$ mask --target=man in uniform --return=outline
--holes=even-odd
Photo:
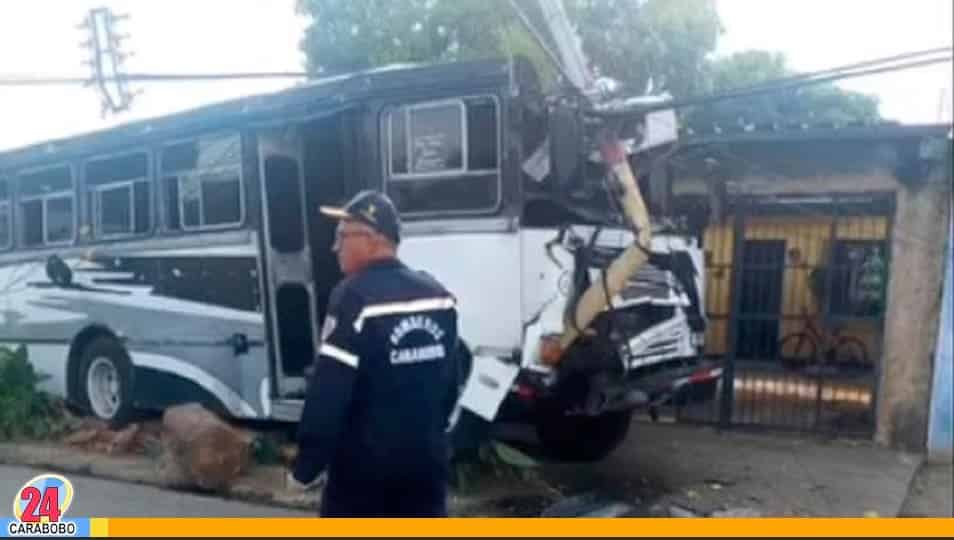
[[[400,221],[395,207],[384,194],[367,190],[354,197],[343,209],[322,207],[321,213],[339,220],[334,248],[345,279],[333,290],[322,332],[320,348],[307,393],[298,433],[299,451],[292,475],[297,482],[310,485],[327,468],[327,481],[322,498],[322,516],[389,516],[398,517],[445,516],[449,456],[446,428],[457,398],[454,352],[458,337],[455,299],[432,277],[408,268],[396,258],[400,238]]]

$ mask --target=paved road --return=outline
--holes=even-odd
[[[307,517],[313,514],[273,507],[257,505],[159,489],[154,487],[116,482],[73,475],[65,475],[72,481],[75,491],[74,500],[68,512],[68,516],[79,517],[105,516],[114,517]],[[16,466],[0,465],[0,509],[0,516],[7,516],[16,490],[32,477],[48,471]]]

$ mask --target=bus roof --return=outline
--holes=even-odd
[[[477,61],[422,65],[399,64],[312,80],[280,91],[243,97],[203,106],[177,113],[126,123],[110,128],[68,137],[43,141],[22,147],[0,152],[0,170],[12,170],[40,162],[64,160],[102,152],[111,152],[124,147],[133,147],[204,131],[239,127],[254,123],[279,122],[285,119],[292,120],[343,109],[360,100],[412,92],[417,88],[432,90],[436,88],[474,87],[505,84],[511,75],[510,62],[495,59]]]

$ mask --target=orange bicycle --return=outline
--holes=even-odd
[[[841,335],[838,330],[830,332],[816,324],[806,308],[802,308],[802,318],[805,324],[802,330],[785,336],[779,341],[778,352],[782,365],[788,369],[797,369],[812,366],[820,366],[822,362],[831,367],[860,368],[867,366],[868,360],[868,353],[865,343],[856,337]]]

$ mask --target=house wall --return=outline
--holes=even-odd
[[[883,359],[878,400],[876,440],[883,444],[920,452],[925,449],[926,443],[933,368],[942,293],[942,284],[951,206],[951,177],[949,168],[936,167],[930,177],[913,185],[900,187],[897,192],[891,251],[892,257],[887,297]]]
[[[926,179],[915,170],[912,178],[900,183],[898,173],[904,151],[891,143],[859,142],[850,144],[830,141],[822,143],[764,144],[729,146],[727,152],[713,154],[718,166],[690,164],[682,169],[673,185],[673,196],[709,197],[710,207],[719,212],[725,201],[737,196],[863,194],[886,193],[894,194],[894,216],[864,223],[842,218],[838,236],[889,240],[890,257],[883,333],[869,328],[866,341],[881,340],[881,365],[877,397],[876,440],[885,445],[923,451],[928,443],[929,414],[931,423],[931,444],[951,444],[950,397],[950,354],[935,356],[935,350],[951,350],[938,345],[938,325],[941,308],[942,282],[951,209],[951,170],[949,141],[943,142],[946,166],[935,160]],[[829,234],[830,221],[805,217],[796,222],[783,218],[750,218],[745,238],[778,238],[798,247],[808,261],[817,261]],[[710,226],[704,234],[707,246],[718,246],[710,256],[710,263],[726,265],[708,277],[707,305],[711,313],[729,314],[732,257],[732,216],[717,216],[723,224]],[[786,269],[784,309],[797,311],[800,303],[812,305],[803,269]],[[725,353],[728,319],[714,319],[709,331],[707,348],[711,354]],[[902,172],[911,177],[911,167]],[[790,330],[783,327],[780,336]]]

